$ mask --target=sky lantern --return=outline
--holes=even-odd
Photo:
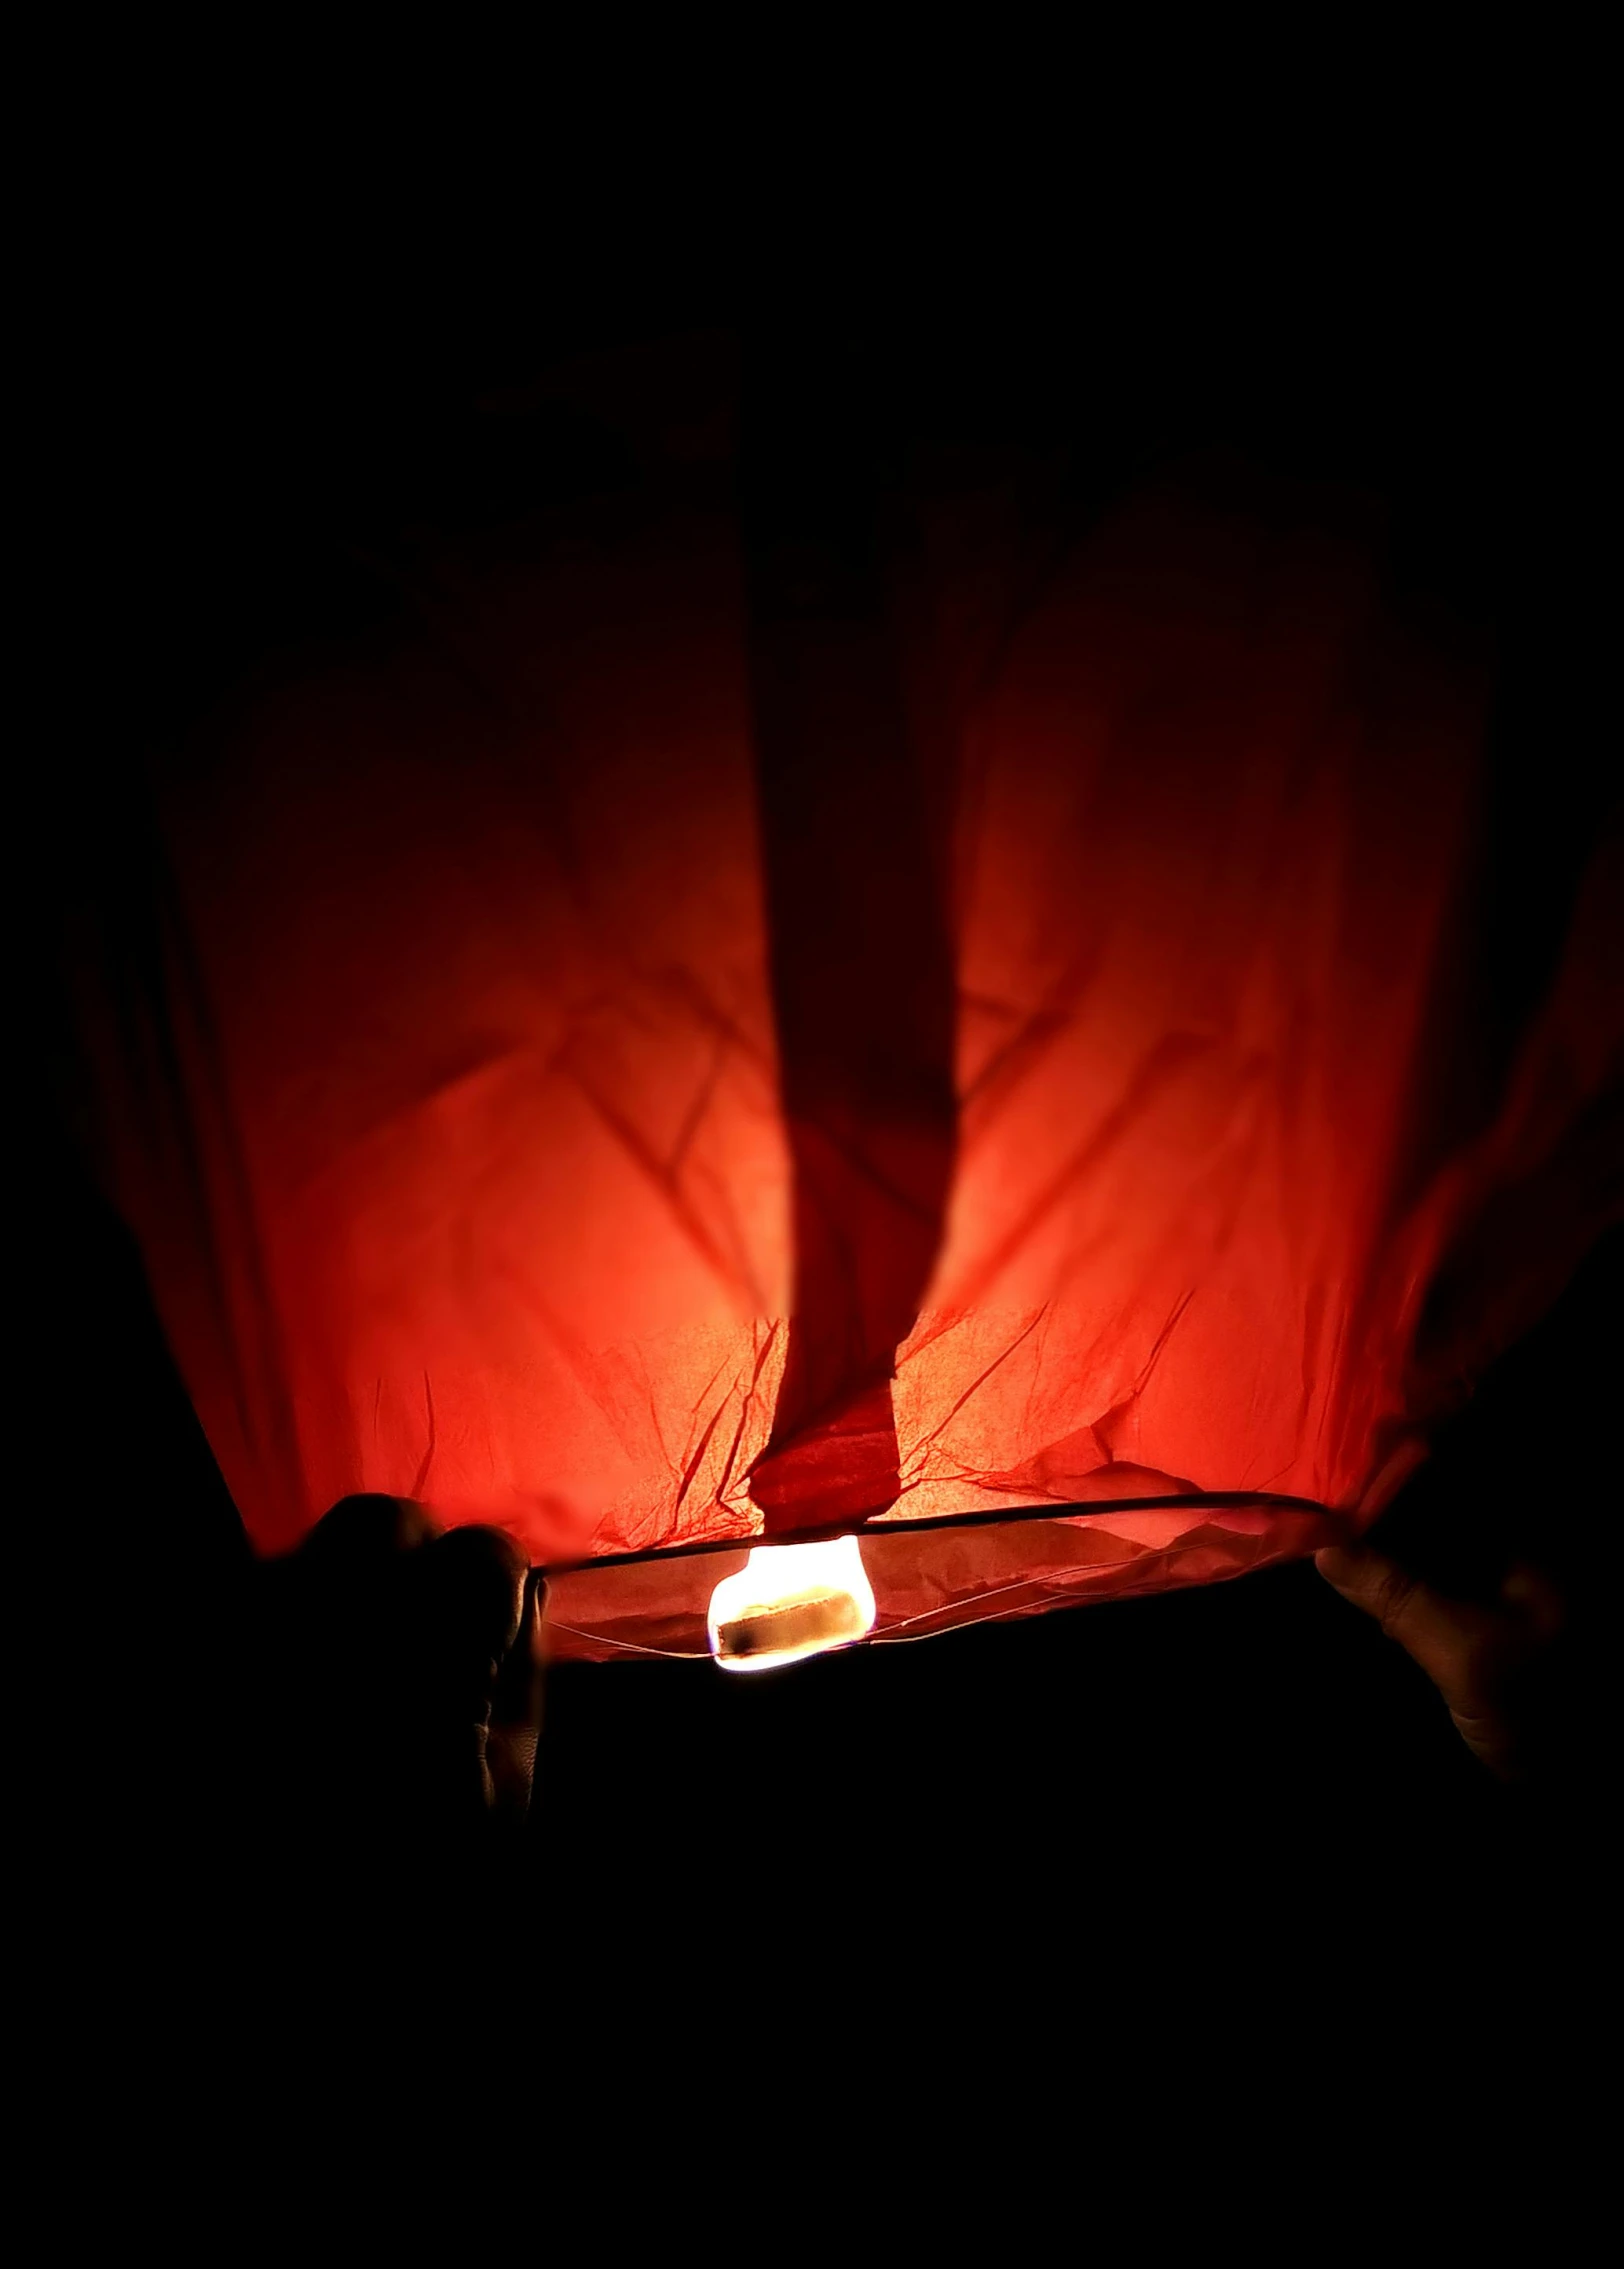
[[[694,373],[636,356],[566,373],[481,413],[511,423],[583,399],[623,446],[617,480],[405,529],[349,563],[376,600],[318,636],[275,636],[224,697],[150,752],[122,885],[145,944],[90,923],[75,958],[84,1082],[108,1188],[136,1235],[175,1356],[245,1523],[263,1551],[289,1548],[337,1497],[363,1489],[423,1497],[446,1521],[497,1521],[547,1567],[560,1655],[711,1654],[731,1669],[1233,1575],[1366,1526],[1423,1453],[1427,1427],[1553,1290],[1609,1215],[1619,1037],[1617,876],[1603,851],[1579,869],[1559,951],[1490,1091],[1466,1110],[1448,1074],[1493,682],[1492,659],[1396,600],[1373,507],[1195,454],[1076,501],[1042,457],[881,416],[850,369],[738,365],[723,353]]]

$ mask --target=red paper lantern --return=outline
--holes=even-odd
[[[1301,1553],[1372,1518],[1418,1453],[1424,1423],[1580,1251],[1605,1211],[1594,1126],[1617,1065],[1616,884],[1591,871],[1561,966],[1492,1111],[1464,1130],[1429,1103],[1430,1060],[1468,862],[1489,687],[1475,659],[1393,605],[1363,509],[1192,466],[1129,491],[1061,542],[998,457],[917,449],[882,479],[835,418],[830,447],[742,442],[726,418],[647,443],[638,481],[490,535],[438,536],[393,563],[402,599],[386,626],[285,657],[157,766],[162,961],[135,997],[109,967],[88,968],[84,1024],[115,1196],[138,1236],[178,1362],[251,1535],[276,1551],[351,1490],[421,1495],[448,1521],[498,1521],[549,1566],[560,1652],[718,1651],[739,1661],[1215,1578]],[[858,1536],[826,1566],[798,1559],[775,1590],[750,1548]]]

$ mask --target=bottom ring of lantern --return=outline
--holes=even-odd
[[[651,1656],[716,1661],[727,1669],[756,1671],[853,1644],[917,1640],[992,1620],[1018,1619],[1062,1606],[1207,1583],[1306,1555],[1353,1534],[1357,1517],[1308,1500],[1250,1491],[1125,1498],[1079,1505],[1041,1505],[872,1521],[856,1532],[800,1532],[769,1540],[759,1534],[656,1547],[544,1568],[553,1659],[609,1660]]]

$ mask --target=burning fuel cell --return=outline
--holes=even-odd
[[[875,1624],[876,1602],[855,1536],[831,1541],[754,1548],[744,1569],[718,1583],[709,1604],[708,1631],[711,1653],[722,1668],[735,1671],[759,1671],[862,1640]]]

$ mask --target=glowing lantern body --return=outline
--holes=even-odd
[[[225,1475],[259,1544],[283,1548],[346,1491],[415,1493],[449,1519],[503,1522],[544,1562],[588,1564],[553,1587],[564,1649],[717,1646],[737,1660],[825,1641],[1217,1577],[1303,1550],[1372,1513],[1403,1469],[1437,1378],[1471,1366],[1471,1334],[1417,1366],[1428,1288],[1496,1194],[1527,1185],[1604,1092],[1615,1035],[1593,983],[1608,895],[1595,877],[1567,961],[1492,1114],[1444,1142],[1423,1101],[1486,705],[1475,670],[1392,616],[1358,514],[1291,518],[1246,488],[1172,479],[1121,502],[1055,551],[996,480],[921,477],[904,530],[855,560],[817,460],[797,493],[748,488],[741,521],[726,447],[648,472],[642,491],[411,561],[412,604],[387,628],[291,661],[160,778],[154,815],[164,870],[158,991],[114,1024],[94,972],[85,1010],[117,1198],[141,1239],[167,1329]],[[807,1582],[767,1637],[750,1544],[864,1530],[861,1562]],[[1595,1224],[1584,1193],[1533,1269],[1508,1263],[1477,1307],[1485,1341]]]

